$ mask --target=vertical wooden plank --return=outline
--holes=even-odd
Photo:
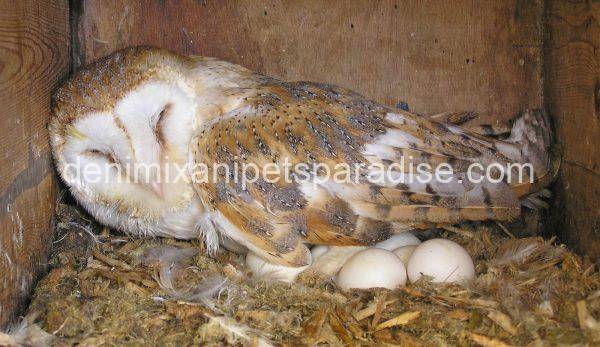
[[[588,254],[596,261],[600,260],[600,61],[600,3],[596,1],[562,1],[552,0],[547,2],[547,24],[548,36],[546,46],[546,89],[548,108],[555,117],[558,137],[564,151],[559,181],[555,187],[555,199],[554,214],[557,234],[581,251]]]
[[[50,113],[50,96],[58,81],[69,71],[69,49],[68,0],[28,0],[18,1],[0,0],[0,106],[0,132],[2,136],[0,143],[0,154],[2,158],[0,169],[0,327],[6,324],[22,309],[30,294],[33,285],[47,262],[47,253],[52,237],[51,219],[54,208],[55,183],[53,178],[46,126]]]
[[[290,80],[311,80],[335,83],[358,91],[390,106],[405,100],[414,111],[426,113],[467,109],[478,111],[489,120],[508,120],[523,108],[540,107],[542,103],[541,55],[542,45],[542,1],[494,0],[422,1],[365,0],[345,1],[311,0],[305,1],[283,0],[196,1],[190,0],[155,1],[115,0],[84,0],[77,33],[77,44],[82,63],[88,63],[125,46],[147,44],[165,47],[180,52],[212,56],[235,62],[263,73]]]

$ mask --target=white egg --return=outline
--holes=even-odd
[[[344,291],[355,288],[358,289],[377,288],[379,287],[393,289],[406,284],[407,277],[405,267],[401,260],[391,252],[386,250],[375,248],[370,248],[357,253],[347,260],[337,275],[335,279],[336,284]]]
[[[254,277],[258,277],[282,282],[291,283],[296,279],[297,275],[307,268],[309,265],[301,267],[288,267],[267,262],[252,252],[248,252],[246,256],[246,266],[251,270]]]
[[[431,277],[433,282],[457,282],[474,279],[475,277],[475,268],[472,259],[466,250],[458,244],[450,240],[438,238],[425,241],[416,248],[410,257],[407,268],[408,276],[411,282],[415,282],[423,275]]]
[[[412,254],[417,247],[416,245],[411,245],[407,246],[399,247],[392,252],[402,261],[405,266],[407,266],[410,258]]]
[[[329,247],[325,245],[315,245],[311,250],[312,257],[313,261],[315,260],[325,253],[329,250]]]
[[[396,234],[384,241],[378,243],[373,247],[386,250],[391,251],[400,247],[411,245],[418,245],[422,242],[415,236],[409,232],[401,232],[403,233]]]

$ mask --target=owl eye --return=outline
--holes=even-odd
[[[159,114],[153,130],[155,134],[157,141],[161,147],[165,144],[164,127],[165,121],[168,117],[171,106],[171,104],[166,104]]]

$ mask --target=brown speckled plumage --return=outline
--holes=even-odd
[[[494,140],[454,127],[452,132],[446,124],[405,111],[388,108],[366,99],[354,92],[334,86],[307,82],[285,82],[270,80],[256,83],[237,114],[235,109],[223,118],[215,117],[190,145],[197,163],[255,163],[260,167],[268,163],[281,163],[285,157],[292,163],[326,163],[330,168],[340,163],[359,163],[380,162],[388,166],[405,156],[414,158],[413,163],[450,163],[461,177],[469,164],[498,162],[504,165],[515,161],[496,149]],[[248,235],[250,242],[273,257],[276,262],[297,266],[306,264],[308,255],[304,242],[334,245],[365,245],[386,239],[396,230],[442,223],[453,223],[472,220],[512,220],[520,214],[520,202],[507,183],[477,185],[464,181],[459,190],[439,192],[429,183],[423,188],[406,184],[390,187],[380,186],[366,182],[345,187],[356,197],[349,201],[318,187],[318,194],[310,198],[304,196],[295,182],[268,185],[260,182],[252,184],[244,192],[232,183],[225,183],[226,177],[219,177],[219,183],[196,184],[196,189],[211,210],[219,211],[233,224]],[[390,129],[396,129],[410,136],[409,149],[391,146],[378,158],[371,158],[361,153],[366,144],[373,142]],[[389,112],[400,115],[403,121],[393,121],[386,117]],[[218,186],[228,186],[230,194],[218,194]],[[271,226],[267,234],[257,223]]]

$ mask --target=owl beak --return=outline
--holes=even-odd
[[[150,185],[151,190],[160,198],[164,198],[164,191],[163,186],[161,183],[157,182],[151,182]]]

